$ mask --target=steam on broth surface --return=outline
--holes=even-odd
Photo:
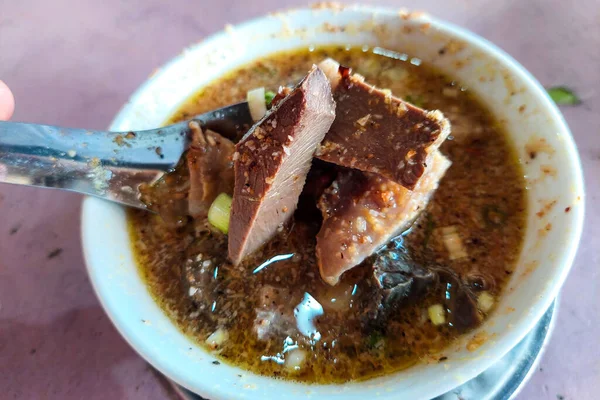
[[[309,196],[303,194],[292,223],[259,251],[234,268],[227,260],[227,237],[205,228],[207,223],[182,216],[175,227],[154,214],[129,209],[130,230],[140,271],[156,301],[181,330],[223,360],[259,374],[316,383],[330,383],[369,378],[406,368],[420,361],[436,361],[443,357],[443,349],[457,337],[479,325],[491,311],[511,273],[522,244],[525,216],[525,186],[515,154],[490,112],[458,83],[423,64],[419,65],[357,49],[331,47],[274,54],[251,63],[220,78],[199,91],[171,118],[170,123],[245,99],[247,91],[260,86],[276,92],[279,85],[298,82],[313,65],[330,56],[365,77],[366,81],[424,109],[442,111],[452,124],[451,136],[439,149],[452,163],[430,202],[410,229],[343,276],[336,287],[322,282],[315,257],[315,238],[323,219]],[[314,161],[308,180],[326,179],[331,171],[324,162]],[[170,177],[184,187],[190,175],[183,165]],[[164,192],[166,202],[171,194]]]

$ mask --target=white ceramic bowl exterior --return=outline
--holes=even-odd
[[[264,55],[280,50],[329,44],[377,46],[405,53],[444,71],[471,90],[475,91],[506,127],[522,161],[528,184],[528,216],[525,244],[516,269],[495,313],[475,332],[443,353],[449,358],[445,363],[422,364],[396,374],[358,383],[338,385],[312,386],[262,377],[226,364],[213,365],[214,357],[192,342],[175,327],[152,299],[135,266],[123,208],[95,198],[86,198],[82,214],[83,245],[90,278],[104,308],[119,331],[142,356],[169,378],[211,400],[236,398],[291,399],[310,397],[324,399],[363,399],[368,397],[428,399],[447,391],[480,373],[520,341],[542,315],[557,294],[571,266],[581,232],[584,211],[582,174],[577,152],[569,131],[560,113],[537,81],[510,57],[495,46],[467,31],[427,16],[363,7],[297,10],[265,17],[227,30],[189,48],[149,79],[133,96],[116,117],[110,129],[123,131],[160,126],[191,94],[225,72]],[[476,350],[470,353],[464,345],[476,334],[489,338]],[[528,153],[534,147],[539,150],[534,160],[529,160]],[[437,52],[443,47],[447,50],[443,56]]]

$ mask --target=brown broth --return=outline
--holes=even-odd
[[[277,238],[261,252],[235,269],[226,262],[227,242],[218,235],[203,233],[199,239],[192,221],[174,231],[166,226],[158,216],[131,209],[128,213],[130,232],[140,271],[154,298],[181,330],[202,345],[210,334],[221,327],[228,332],[228,339],[216,353],[220,359],[259,374],[315,383],[330,383],[364,379],[396,371],[423,361],[436,361],[443,356],[443,349],[463,333],[447,323],[435,327],[427,317],[427,307],[441,302],[444,294],[438,291],[395,310],[383,329],[379,326],[370,327],[365,315],[373,291],[365,278],[368,267],[359,267],[343,276],[341,284],[332,288],[321,281],[314,257],[315,226],[298,220],[290,232]],[[446,266],[463,279],[476,277],[486,282],[486,291],[494,297],[499,296],[520,253],[525,221],[525,185],[515,153],[489,111],[457,83],[425,65],[420,66],[356,49],[332,47],[310,51],[305,49],[268,56],[227,74],[203,88],[187,102],[169,121],[179,121],[206,111],[243,100],[248,90],[260,86],[275,91],[279,85],[299,81],[312,64],[330,56],[365,76],[366,80],[424,108],[441,110],[452,122],[452,136],[440,149],[453,163],[426,209],[404,238],[404,245],[413,259],[424,264],[434,263]],[[308,292],[322,304],[325,313],[314,320],[321,339],[307,338],[297,332],[288,339],[305,351],[306,359],[297,371],[272,361],[283,354],[288,331],[268,340],[259,340],[253,328],[265,285],[279,287],[278,306],[289,315]],[[208,302],[201,308],[194,303],[182,282],[181,270],[190,265],[200,268],[198,253],[211,254],[210,265],[206,265],[205,278]],[[464,242],[468,257],[451,261],[439,228],[454,226]],[[277,254],[295,254],[288,259],[272,264],[257,273],[251,273],[262,262]]]

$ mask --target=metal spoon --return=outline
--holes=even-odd
[[[145,205],[139,199],[138,186],[142,183],[150,183],[175,167],[189,144],[189,120],[161,128],[143,131],[123,132],[94,131],[14,122],[0,122],[0,182],[29,186],[63,189],[99,197],[129,206],[145,209]],[[193,117],[202,125],[230,137],[250,126],[252,121],[247,103],[243,102]]]

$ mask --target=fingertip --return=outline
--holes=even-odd
[[[14,97],[11,91],[5,83],[0,79],[0,120],[7,120],[11,118],[13,114],[15,105]]]

